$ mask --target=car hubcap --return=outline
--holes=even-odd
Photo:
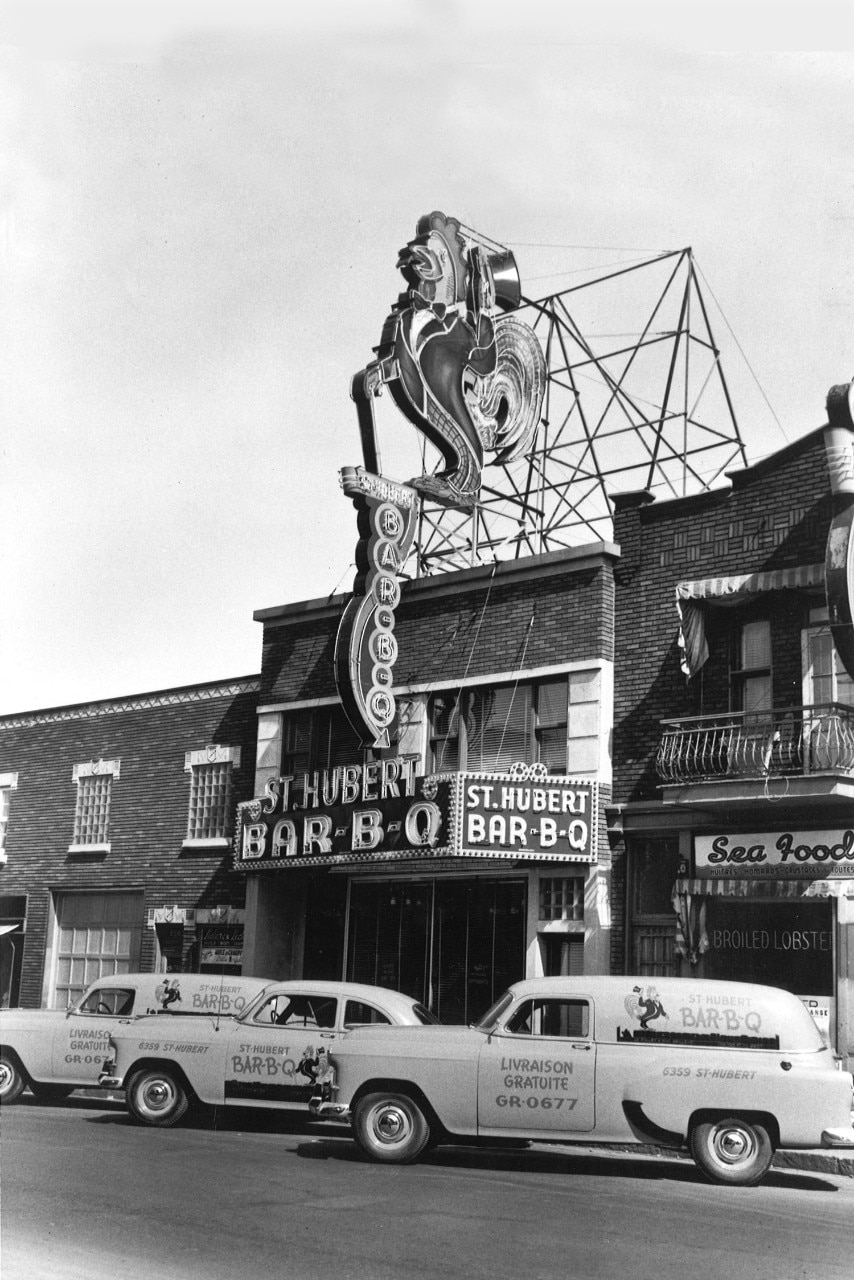
[[[13,1077],[11,1070],[6,1062],[0,1062],[0,1094],[5,1093],[7,1089],[12,1085]]]
[[[394,1106],[386,1106],[376,1112],[374,1117],[373,1128],[375,1136],[379,1142],[388,1145],[397,1144],[406,1138],[410,1129],[408,1116],[401,1108]]]
[[[738,1127],[728,1127],[718,1131],[715,1136],[715,1151],[719,1159],[724,1163],[730,1165],[740,1164],[747,1160],[753,1155],[755,1146],[752,1136],[748,1130]]]
[[[161,1080],[150,1082],[144,1089],[143,1098],[144,1105],[151,1111],[161,1111],[170,1105],[172,1098],[172,1092],[167,1083]]]

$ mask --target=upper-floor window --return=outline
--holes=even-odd
[[[772,705],[771,638],[770,623],[768,619],[760,619],[745,623],[738,629],[734,638],[734,648],[730,674],[730,682],[733,711],[756,713],[770,710]]]
[[[810,622],[816,623],[803,632],[802,650],[804,685],[804,704],[808,706],[819,706],[838,703],[854,706],[854,682],[843,666],[835,646],[829,624],[826,620],[826,610],[811,611]]]
[[[240,748],[217,744],[185,753],[185,771],[191,774],[187,835],[185,843],[204,842],[229,839],[231,823],[233,770],[240,767]]]
[[[11,794],[17,787],[18,776],[16,772],[0,773],[0,864],[6,863],[6,840],[10,808]]]
[[[567,772],[567,734],[568,680],[563,676],[553,680],[495,687],[477,686],[468,690],[449,690],[433,695],[430,708],[430,766],[434,771],[449,772],[458,770],[503,772],[516,762],[543,762],[550,773],[563,774]]]
[[[296,778],[318,771],[361,762],[364,753],[361,741],[347,719],[341,706],[334,704],[302,709],[285,714],[283,724],[282,773]]]
[[[71,778],[77,787],[74,826],[71,850],[109,850],[109,835],[110,809],[113,781],[120,777],[120,760],[99,760],[75,764]]]

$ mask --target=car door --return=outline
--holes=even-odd
[[[92,988],[82,1002],[57,1022],[52,1045],[52,1069],[53,1079],[71,1084],[96,1086],[102,1063],[109,1056],[111,1031],[123,1020],[132,1017],[136,992],[131,984],[126,987],[109,986]]]
[[[593,1131],[595,1121],[596,1046],[593,1037],[593,1006],[590,1000],[547,996],[524,999],[512,1013],[505,1026],[487,1037],[478,1057],[478,1133],[514,1131],[563,1134]]]
[[[336,996],[309,992],[272,993],[248,1019],[242,1020],[229,1029],[226,1051],[224,1102],[264,1106],[269,1105],[304,1106],[312,1095],[318,1050],[331,1046],[337,1035],[339,1002]]]

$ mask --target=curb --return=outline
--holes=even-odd
[[[771,1168],[827,1173],[837,1176],[854,1178],[854,1148],[822,1148],[805,1150],[783,1150],[775,1153]],[[583,1149],[590,1152],[603,1151],[629,1155],[688,1160],[692,1157],[684,1150],[659,1146],[619,1144],[598,1144]],[[568,1147],[561,1147],[565,1152]]]
[[[830,1173],[837,1176],[854,1178],[854,1150],[849,1148],[844,1150],[823,1149],[800,1151],[783,1151],[775,1153],[772,1167]]]

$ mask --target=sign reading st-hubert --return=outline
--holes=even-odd
[[[239,817],[236,847],[236,866],[244,871],[341,863],[445,852],[449,843],[450,779],[416,777],[416,759],[402,756],[360,765],[354,764],[295,777],[287,774],[269,780],[264,796],[238,806]]]

